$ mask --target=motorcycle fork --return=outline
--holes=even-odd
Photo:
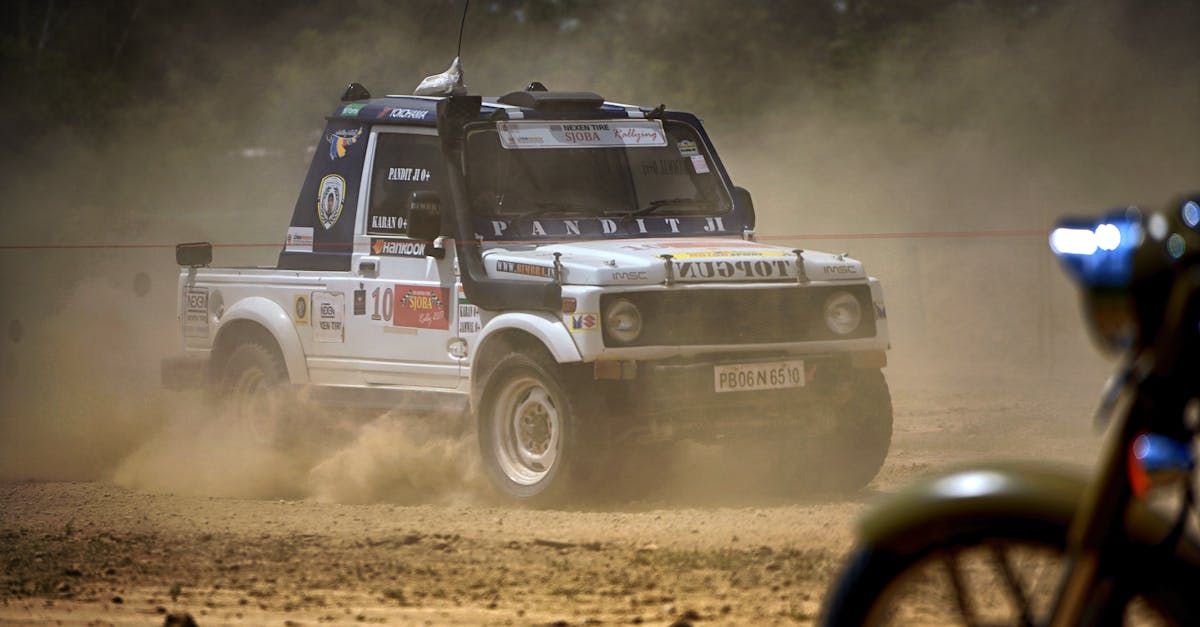
[[[1121,616],[1113,617],[1114,580],[1102,573],[1113,571],[1109,567],[1114,555],[1122,554],[1119,545],[1124,537],[1126,513],[1133,497],[1127,474],[1127,450],[1139,428],[1133,416],[1143,409],[1136,395],[1128,410],[1118,414],[1098,462],[1098,471],[1087,487],[1070,527],[1067,538],[1067,556],[1053,608],[1050,625],[1056,627],[1115,623],[1120,624]]]

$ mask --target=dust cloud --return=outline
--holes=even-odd
[[[273,419],[294,421],[299,414],[308,414],[301,424],[293,424],[285,443],[265,442],[246,433],[229,412],[212,411],[201,402],[191,411],[176,407],[162,426],[138,445],[117,467],[112,476],[116,484],[149,491],[250,498],[310,498],[322,502],[347,503],[457,504],[486,501],[486,489],[473,452],[474,433],[456,433],[392,411],[378,416],[342,416],[320,407],[291,407]]]
[[[81,283],[65,294],[57,315],[26,319],[19,343],[8,339],[2,353],[4,413],[0,428],[0,478],[80,481],[108,478],[120,485],[159,492],[255,498],[310,498],[331,502],[460,502],[483,498],[485,484],[475,459],[473,432],[395,411],[376,415],[338,412],[297,400],[268,418],[288,436],[285,442],[266,442],[252,435],[218,401],[201,392],[172,392],[158,388],[158,361],[175,351],[172,325],[157,334],[147,318],[154,316],[157,323],[173,321],[175,311],[143,304],[136,294],[133,273],[127,285],[95,280]]]
[[[893,344],[887,376],[900,403],[932,387],[976,392],[1018,391],[1031,379],[1099,384],[1108,368],[1087,343],[1071,288],[1057,271],[1042,234],[1060,214],[1091,214],[1134,201],[1155,207],[1178,192],[1199,188],[1200,84],[1195,79],[1196,42],[1165,14],[1154,24],[1129,24],[1118,2],[1048,2],[1037,21],[997,21],[977,2],[888,36],[854,82],[808,82],[805,75],[774,77],[794,100],[764,95],[759,109],[700,111],[735,182],[754,193],[763,241],[852,254],[883,281]],[[341,40],[360,43],[337,51],[296,40],[276,52],[311,61],[311,69],[277,74],[263,106],[239,114],[262,131],[249,137],[226,129],[201,142],[196,113],[128,121],[111,143],[98,147],[60,135],[61,149],[36,148],[31,160],[47,165],[11,185],[16,203],[49,211],[11,211],[2,244],[115,242],[162,248],[3,250],[0,356],[0,479],[107,479],[143,489],[251,497],[299,497],[338,502],[462,502],[486,498],[471,435],[451,434],[393,412],[348,424],[332,418],[335,436],[287,454],[239,438],[237,428],[198,395],[179,395],[158,389],[158,362],[181,350],[175,325],[176,271],[168,244],[196,240],[266,245],[217,248],[216,264],[272,264],[310,153],[339,86],[363,73],[384,91],[406,92],[423,74],[441,70],[449,52],[419,48],[432,34],[401,38],[365,21]],[[472,41],[468,25],[467,83],[478,92],[498,95],[539,77],[558,89],[590,89],[616,100],[691,108],[653,85],[633,84],[632,68],[603,67],[589,51],[605,47],[605,32],[575,36],[547,60],[499,33],[494,41]],[[733,79],[690,64],[676,76],[716,103]],[[213,109],[240,82],[193,96]],[[292,102],[319,112],[301,121]],[[408,58],[416,65],[397,74],[394,60]],[[513,58],[530,59],[531,68],[512,67]],[[1025,235],[986,235],[993,231],[1031,232]],[[778,55],[803,55],[801,44]],[[712,451],[696,449],[694,458],[707,460]]]
[[[319,500],[346,503],[366,503],[382,500],[389,502],[479,503],[488,501],[490,493],[479,465],[474,432],[469,430],[457,436],[446,433],[445,427],[393,412],[384,415],[365,425],[355,435],[353,441],[316,465],[308,475],[312,495]]]
[[[764,240],[854,255],[883,283],[893,341],[888,378],[922,386],[1002,386],[1024,377],[1072,382],[1101,381],[1108,366],[1090,345],[1079,316],[1075,290],[1063,277],[1045,242],[1048,231],[1061,215],[1094,215],[1131,204],[1157,209],[1177,194],[1197,188],[1200,90],[1191,61],[1196,46],[1173,41],[1171,24],[1131,24],[1121,3],[1046,3],[1031,22],[995,20],[980,2],[946,12],[918,31],[901,31],[883,44],[865,82],[766,110],[752,121],[709,124],[718,142],[728,129],[725,158],[734,180],[754,192]]]

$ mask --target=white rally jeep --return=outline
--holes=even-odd
[[[890,395],[882,373],[889,344],[881,286],[851,257],[758,244],[750,194],[732,183],[699,119],[689,113],[611,103],[592,93],[545,91],[539,84],[494,99],[460,95],[373,97],[354,83],[329,119],[299,197],[275,268],[210,268],[209,244],[180,245],[180,325],[187,354],[164,361],[164,381],[172,386],[203,382],[250,411],[266,391],[298,385],[319,401],[472,415],[484,466],[497,490],[513,498],[543,503],[584,494],[641,444],[689,439],[734,443],[751,439],[771,446],[776,473],[801,484],[857,488],[871,480],[887,455],[893,425]]]

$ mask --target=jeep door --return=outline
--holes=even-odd
[[[448,352],[455,333],[456,290],[452,247],[442,260],[426,255],[427,243],[407,237],[407,218],[414,191],[436,191],[442,199],[449,199],[436,130],[427,128],[386,126],[372,130],[364,171],[350,276],[329,288],[345,294],[345,342],[321,344],[324,353],[310,357],[310,370],[315,362],[327,373],[330,384],[412,388],[458,388],[461,363]],[[314,324],[321,312],[313,303]]]

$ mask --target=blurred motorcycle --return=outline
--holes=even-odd
[[[902,490],[877,506],[860,523],[857,545],[828,594],[821,619],[825,625],[1102,625],[1145,624],[1200,625],[1200,545],[1196,541],[1195,446],[1200,429],[1200,196],[1179,198],[1160,213],[1131,208],[1112,211],[1099,220],[1065,219],[1051,232],[1050,246],[1082,294],[1082,306],[1094,339],[1105,350],[1123,355],[1119,367],[1106,386],[1096,420],[1111,423],[1104,449],[1092,473],[1048,463],[996,463],[949,471]]]

